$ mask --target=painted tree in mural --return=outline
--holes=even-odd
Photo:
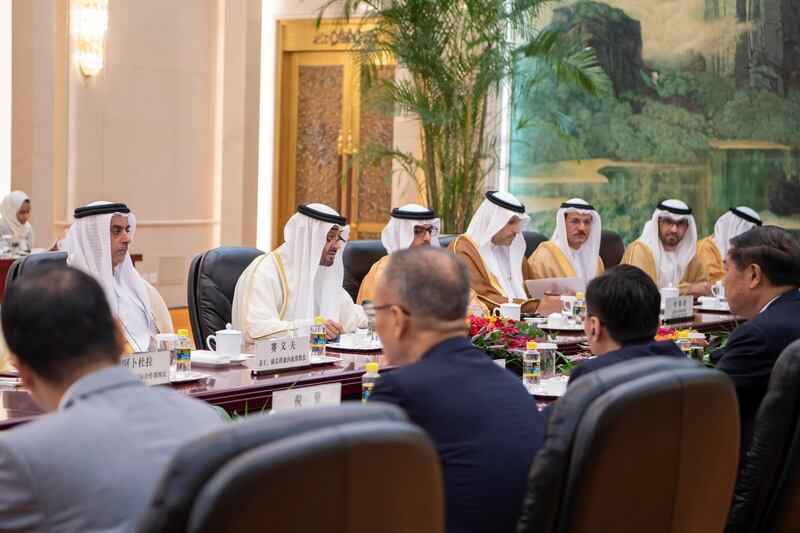
[[[596,63],[594,53],[577,37],[571,40],[560,38],[558,30],[542,30],[536,26],[542,10],[553,2],[548,0],[331,0],[320,11],[320,20],[327,10],[334,10],[342,21],[360,20],[361,36],[352,50],[363,69],[362,84],[379,89],[374,94],[393,114],[417,118],[422,132],[421,156],[384,146],[362,147],[360,159],[394,158],[403,171],[413,176],[422,170],[427,203],[442,220],[444,232],[463,232],[477,206],[486,176],[494,170],[497,161],[499,112],[494,104],[503,84],[516,77],[522,58],[533,58],[538,66],[523,83],[515,83],[516,98],[545,77],[574,86],[593,96],[604,90],[609,80]],[[379,67],[390,56],[407,75],[393,80],[379,79]]]

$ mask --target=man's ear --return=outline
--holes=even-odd
[[[398,307],[394,306],[391,309],[394,326],[394,331],[396,338],[401,338],[408,329],[409,325],[409,317],[404,313]]]
[[[594,316],[589,317],[590,323],[590,338],[600,338],[604,331],[603,326],[599,319]]]
[[[748,275],[749,279],[748,284],[749,288],[754,289],[763,284],[764,280],[763,272],[761,269],[760,265],[753,263],[748,268]]]

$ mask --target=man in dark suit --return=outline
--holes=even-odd
[[[582,363],[571,372],[569,384],[573,383],[583,375],[601,368],[639,357],[650,356],[686,356],[672,341],[655,342],[654,338],[659,325],[660,293],[654,282],[643,270],[631,265],[620,265],[589,281],[586,292],[587,318],[584,322],[584,328],[591,351],[596,357]]]
[[[392,254],[389,263],[379,281],[375,295],[375,326],[383,344],[384,355],[399,368],[380,377],[369,400],[393,403],[404,408],[411,420],[426,430],[435,442],[442,466],[446,507],[446,530],[452,532],[513,532],[521,510],[530,467],[543,438],[543,422],[533,400],[517,377],[496,365],[486,354],[474,347],[466,336],[464,319],[470,290],[470,278],[465,266],[457,256],[430,247],[413,247]]]
[[[0,531],[97,532],[133,531],[174,452],[191,440],[220,427],[224,423],[208,405],[164,387],[150,387],[118,363],[126,340],[110,309],[104,291],[92,277],[76,269],[66,268],[28,275],[18,281],[6,292],[2,307],[2,326],[14,366],[38,405],[51,413],[0,434]]]
[[[785,230],[772,226],[754,228],[732,239],[724,262],[725,272],[723,279],[726,297],[733,313],[748,319],[732,332],[716,368],[726,373],[733,379],[739,401],[741,421],[741,460],[745,457],[751,439],[756,412],[765,394],[774,363],[785,347],[800,336],[800,243]]]

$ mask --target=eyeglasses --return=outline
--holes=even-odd
[[[426,232],[430,234],[431,238],[437,236],[439,231],[435,226],[423,227],[425,226],[414,226],[413,232],[415,236],[420,236],[425,234]]]
[[[665,218],[661,217],[663,218],[659,218],[659,223],[663,226],[668,227],[675,226],[682,229],[688,228],[689,223],[686,219],[676,221],[670,218]]]
[[[390,304],[392,303],[378,306],[373,306],[373,311],[377,312],[378,311],[385,310],[393,306],[397,307],[402,313],[410,317],[411,313],[406,310],[405,308],[398,304]]]

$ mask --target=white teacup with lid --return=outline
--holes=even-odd
[[[513,299],[509,298],[508,302],[504,303],[497,307],[492,310],[492,315],[499,317],[503,317],[517,321],[519,321],[521,316],[521,305],[513,302]]]
[[[242,335],[241,331],[232,329],[231,323],[228,323],[225,330],[218,330],[215,335],[209,335],[206,340],[206,344],[209,350],[218,355],[238,356],[241,354],[242,340]],[[212,346],[211,340],[214,340],[214,346]]]

